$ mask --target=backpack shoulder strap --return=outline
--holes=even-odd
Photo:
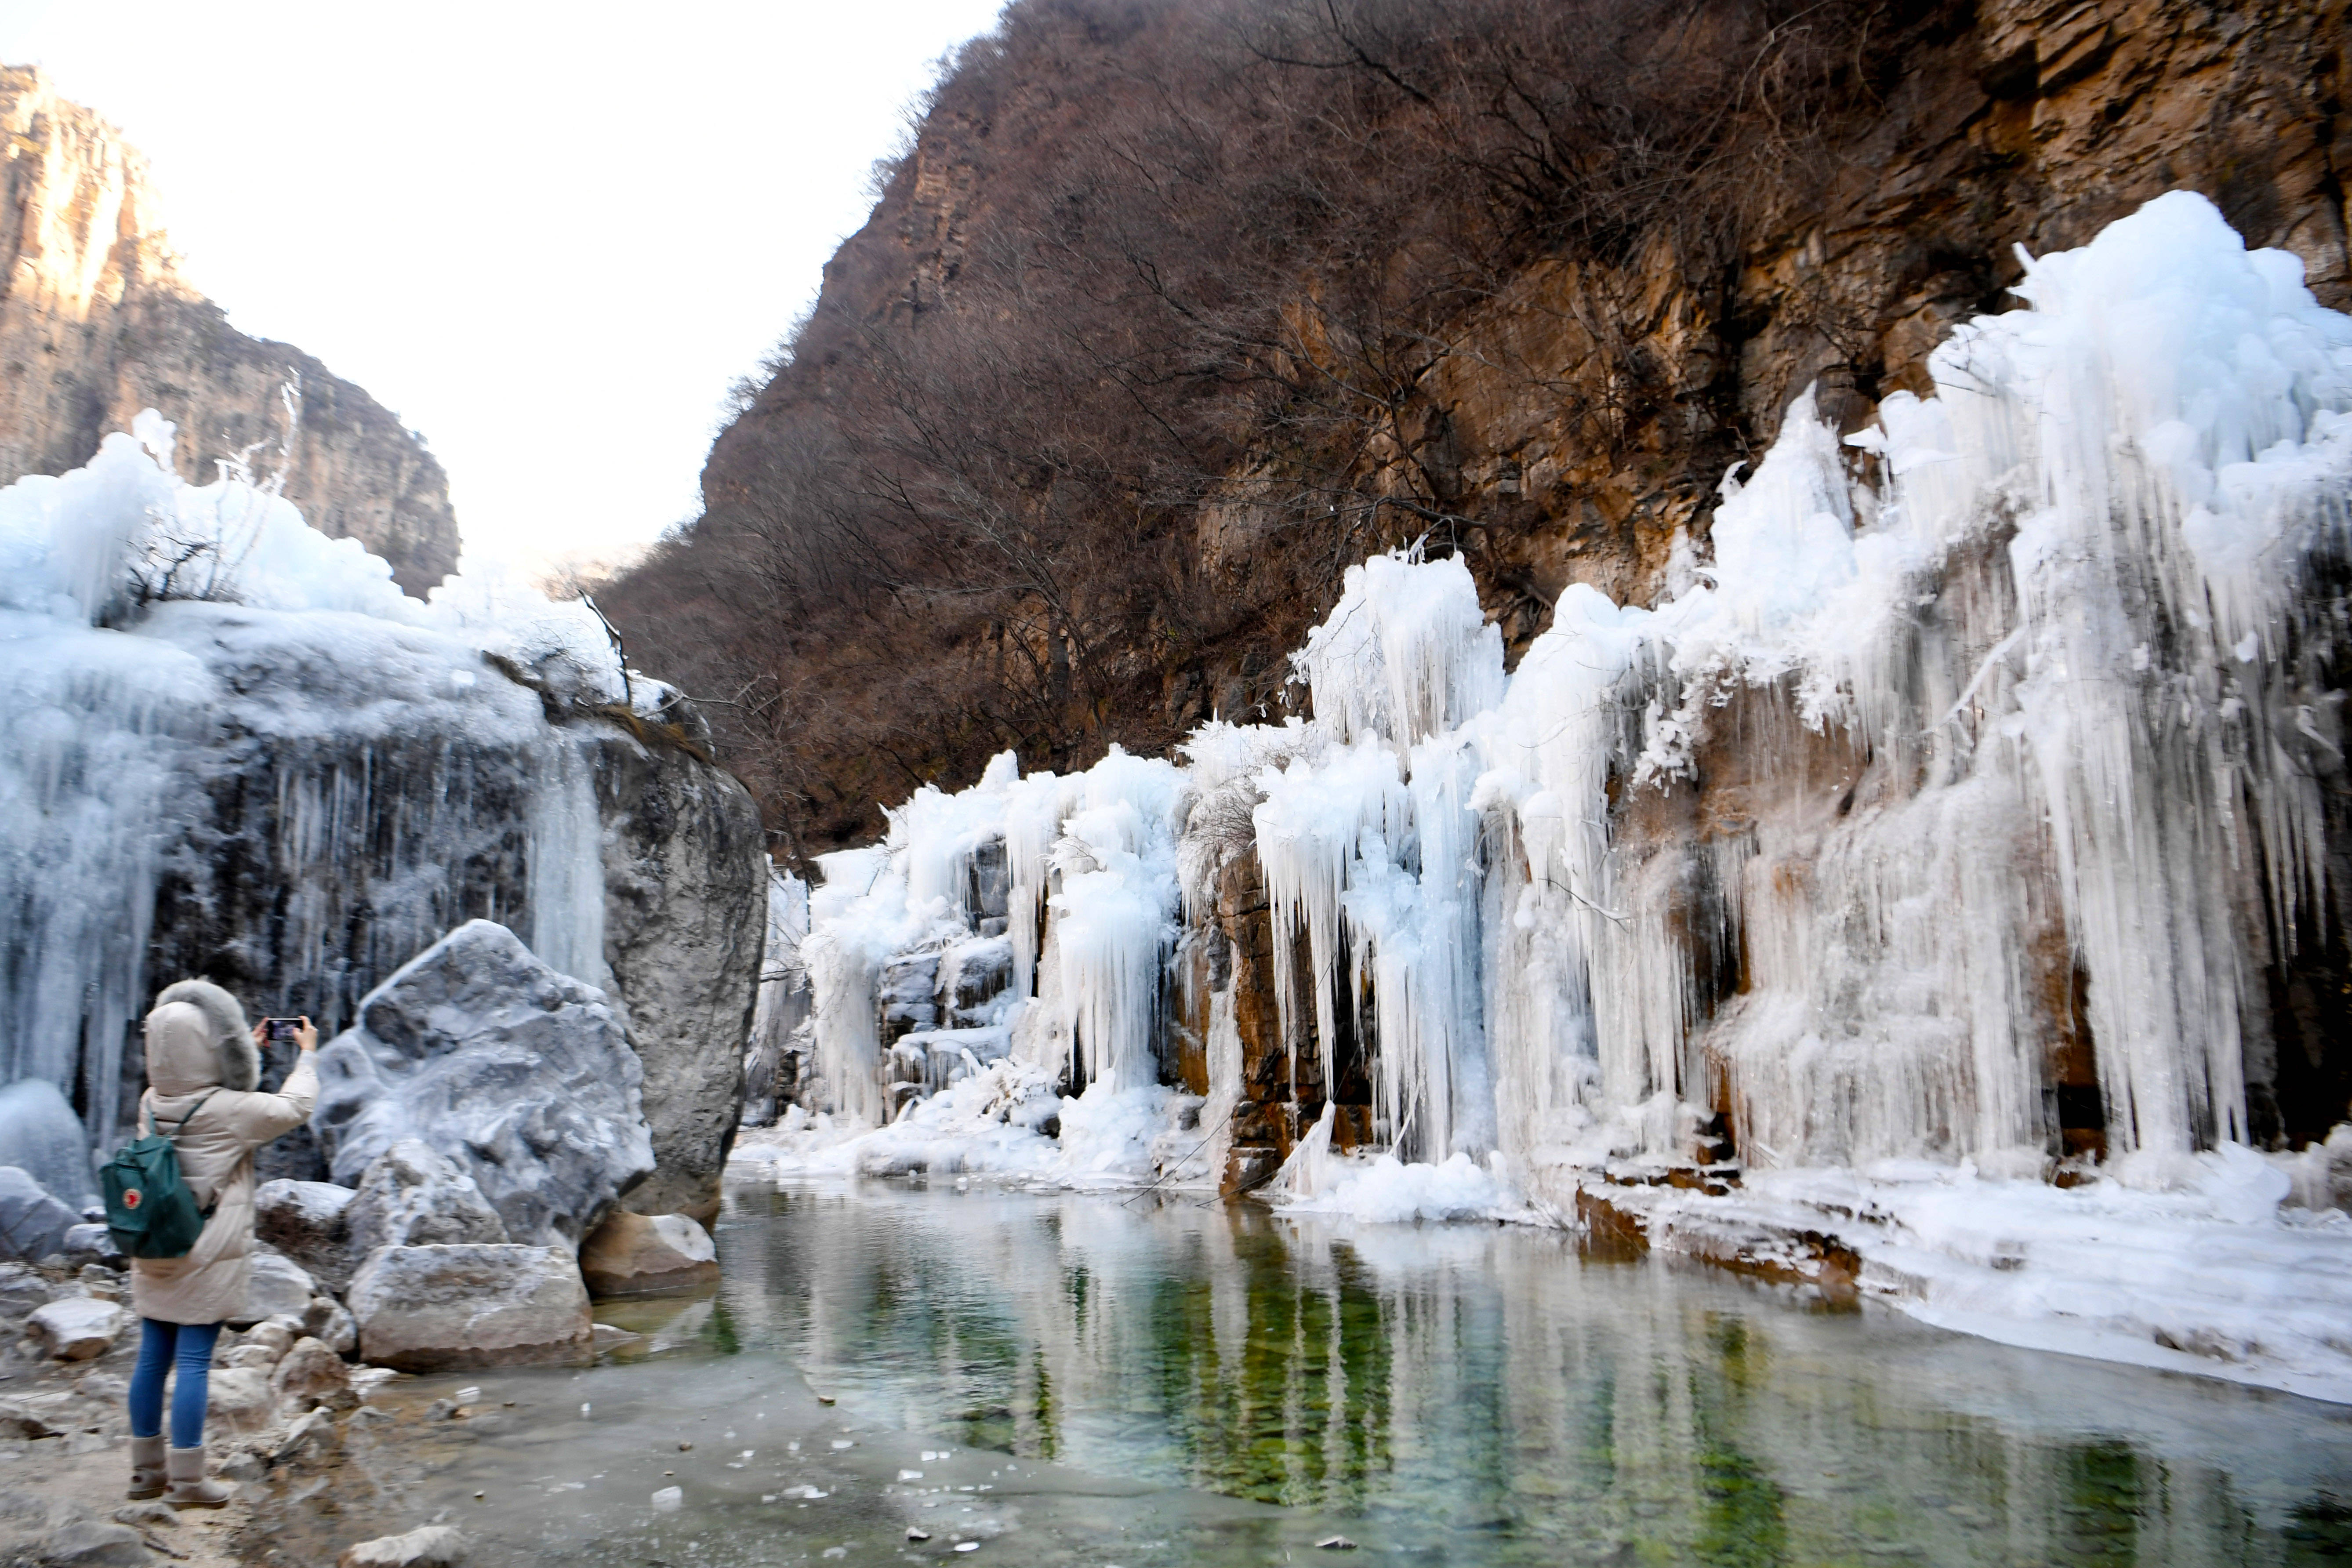
[[[175,1138],[183,1132],[188,1123],[211,1098],[219,1091],[218,1087],[208,1091],[182,1117],[175,1122],[172,1136]],[[152,1125],[152,1110],[149,1122]]]

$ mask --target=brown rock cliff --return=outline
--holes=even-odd
[[[391,563],[403,587],[419,595],[456,568],[459,536],[442,468],[418,437],[365,393],[291,346],[252,338],[232,328],[221,309],[185,285],[163,230],[144,159],[92,112],[60,98],[37,69],[0,68],[0,483],[30,473],[58,473],[87,462],[106,433],[126,429],[141,409],[152,405],[178,426],[177,466],[192,482],[215,478],[217,460],[257,444],[256,468],[286,466],[285,493],[323,533],[356,539]],[[299,381],[299,416],[289,452],[284,387]]]

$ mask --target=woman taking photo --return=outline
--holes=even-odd
[[[315,1029],[306,1016],[299,1026],[299,1061],[277,1093],[257,1092],[263,1026],[249,1028],[238,1001],[210,982],[187,979],[164,989],[144,1024],[148,1088],[141,1101],[141,1126],[172,1138],[184,1182],[208,1220],[184,1258],[132,1259],[132,1305],[142,1321],[142,1341],[128,1395],[132,1439],[131,1499],[162,1497],[174,1507],[218,1508],[232,1496],[230,1489],[206,1479],[203,1435],[212,1353],[224,1321],[245,1312],[255,1235],[255,1150],[305,1122],[316,1100]],[[168,1453],[163,1433],[166,1373],[175,1373]]]

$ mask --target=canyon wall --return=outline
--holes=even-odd
[[[971,780],[1002,746],[1032,765],[1076,766],[1113,742],[1156,753],[1203,719],[1302,710],[1285,656],[1337,598],[1345,565],[1422,535],[1464,556],[1516,661],[1572,583],[1651,604],[1678,529],[1703,552],[1722,475],[1769,447],[1787,405],[1810,384],[1840,430],[1860,429],[1889,391],[1926,389],[1926,354],[1955,321],[2012,306],[2018,254],[2067,248],[2168,189],[2208,195],[2249,243],[2295,254],[2322,304],[2347,304],[2346,6],[2045,4],[1703,7],[1681,25],[1659,6],[1469,5],[1017,5],[948,72],[868,221],[828,265],[823,296],[712,449],[701,521],[610,596],[631,637],[702,689],[747,692],[726,737],[785,843],[811,854],[876,832],[875,801]]]
[[[1178,1080],[1228,1102],[1236,1185],[1331,1119],[1329,1137],[1425,1155],[1502,1148],[1542,1178],[1631,1148],[1793,1170],[1917,1156],[2060,1179],[2136,1158],[2149,1172],[2227,1143],[2305,1149],[2352,1115],[2344,998],[2352,994],[2352,838],[2341,747],[2347,123],[2343,6],[1664,6],[1365,4],[1327,6],[1018,5],[948,74],[868,226],[836,255],[822,300],[710,459],[706,517],[613,596],[666,661],[746,696],[731,730],[775,826],[809,849],[853,837],[889,801],[887,851],[817,857],[814,1057],[850,1112],[1011,1048],[1073,1082]],[[961,885],[930,862],[982,808],[992,799],[1014,871],[1009,984],[1037,1037],[947,994],[967,957],[919,964],[927,901]],[[1492,635],[1494,691],[1373,721],[1329,703],[1447,679]],[[1433,595],[1341,598],[1359,563],[1421,555],[1461,578],[1442,637]],[[1111,746],[1185,758],[1181,786]],[[1318,752],[1280,723],[1311,712]]]
[[[212,479],[218,462],[249,449],[257,473],[284,470],[284,492],[323,533],[353,538],[390,563],[402,587],[419,595],[456,569],[460,540],[443,468],[419,438],[372,397],[294,347],[247,336],[181,278],[144,159],[91,111],[60,98],[37,69],[0,68],[0,482],[28,474],[60,474],[89,461],[106,432],[128,429],[142,408],[155,407],[180,427],[177,461],[185,479]]]

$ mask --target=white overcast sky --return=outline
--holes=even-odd
[[[355,5],[268,0],[0,0],[0,61],[47,67],[64,93],[115,123],[150,157],[172,235],[192,278],[245,331],[297,344],[368,391],[425,437],[447,469],[469,553],[528,563],[646,541],[697,510],[697,479],[729,381],[749,371],[814,296],[824,258],[866,216],[867,170],[899,137],[902,108],[930,81],[940,56],[992,26],[1003,0],[894,0],[887,5],[687,0],[641,6],[427,0]]]

